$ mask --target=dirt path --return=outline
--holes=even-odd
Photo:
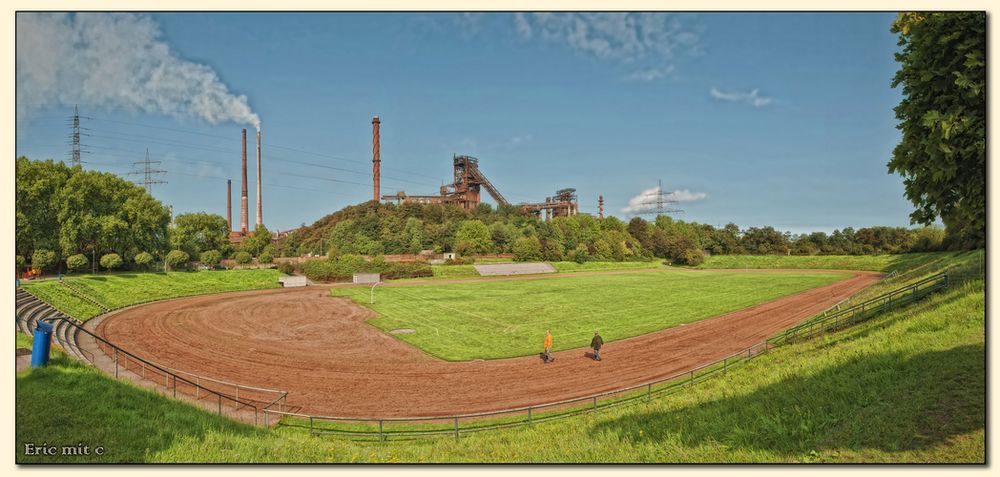
[[[556,353],[556,362],[545,365],[536,357],[453,363],[438,360],[366,323],[374,313],[343,298],[329,297],[327,287],[270,290],[195,297],[139,306],[107,317],[96,324],[98,334],[144,358],[178,369],[225,380],[290,391],[288,402],[308,413],[344,416],[427,416],[486,411],[556,401],[636,384],[668,375],[729,355],[817,313],[880,279],[880,273],[853,272],[853,278],[711,319],[606,344],[599,363],[584,357],[584,348]]]

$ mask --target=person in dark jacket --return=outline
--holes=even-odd
[[[600,353],[600,349],[603,345],[603,340],[600,335],[598,331],[595,331],[595,335],[591,342],[591,346],[594,351],[594,360],[599,361],[601,360]]]

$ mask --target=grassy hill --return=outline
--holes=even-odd
[[[537,425],[464,436],[394,441],[380,443],[309,437],[298,427],[259,428],[238,424],[111,378],[92,369],[60,357],[48,368],[20,373],[16,382],[16,453],[18,462],[751,462],[981,463],[985,462],[985,294],[983,280],[962,284],[915,304],[838,333],[776,349],[722,375],[653,401]],[[73,457],[23,456],[24,443],[42,441],[106,446],[105,456]]]
[[[143,273],[126,273],[87,275],[65,277],[64,280],[85,295],[100,304],[111,309],[152,301],[195,295],[280,287],[277,281],[281,273],[273,269],[248,269],[244,270],[220,270],[189,272]],[[85,321],[102,313],[101,308],[81,298],[57,280],[22,283],[24,289],[73,317]]]

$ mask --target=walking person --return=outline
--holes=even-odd
[[[550,330],[546,330],[546,335],[543,342],[543,360],[547,363],[554,360],[551,354],[551,351],[553,339]]]
[[[603,340],[599,334],[599,331],[595,331],[595,335],[591,342],[591,347],[594,351],[594,357],[593,359],[597,361],[601,361],[600,353],[600,349],[603,345]]]

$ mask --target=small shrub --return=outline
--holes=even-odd
[[[236,263],[241,265],[245,265],[250,263],[253,257],[249,253],[244,251],[240,251],[235,254],[234,259]]]
[[[695,249],[690,249],[684,252],[681,262],[686,265],[691,266],[697,266],[703,263],[705,259],[704,253],[701,249],[693,248]]]
[[[280,272],[285,274],[290,275],[294,273],[296,268],[294,263],[289,261],[285,261],[278,263],[277,268]]]
[[[173,250],[166,255],[165,260],[165,265],[171,270],[178,268],[182,268],[186,266],[190,259],[189,255],[185,252],[181,250]]]
[[[83,254],[76,254],[71,256],[66,259],[66,263],[68,270],[76,272],[88,270],[89,266],[89,261],[87,257]]]
[[[272,253],[265,251],[258,257],[258,262],[262,264],[269,264],[273,262],[273,257]]]
[[[54,251],[43,249],[36,249],[32,255],[32,267],[43,270],[51,267],[57,263],[57,257]]]
[[[145,252],[141,252],[134,257],[134,261],[136,265],[142,268],[149,268],[154,261],[154,257],[149,253]]]
[[[121,256],[115,253],[110,253],[102,256],[99,263],[104,268],[108,270],[113,270],[119,268],[123,262]]]
[[[202,252],[199,257],[202,264],[213,268],[218,265],[221,261],[222,255],[219,251],[215,250],[207,250],[209,251]]]

